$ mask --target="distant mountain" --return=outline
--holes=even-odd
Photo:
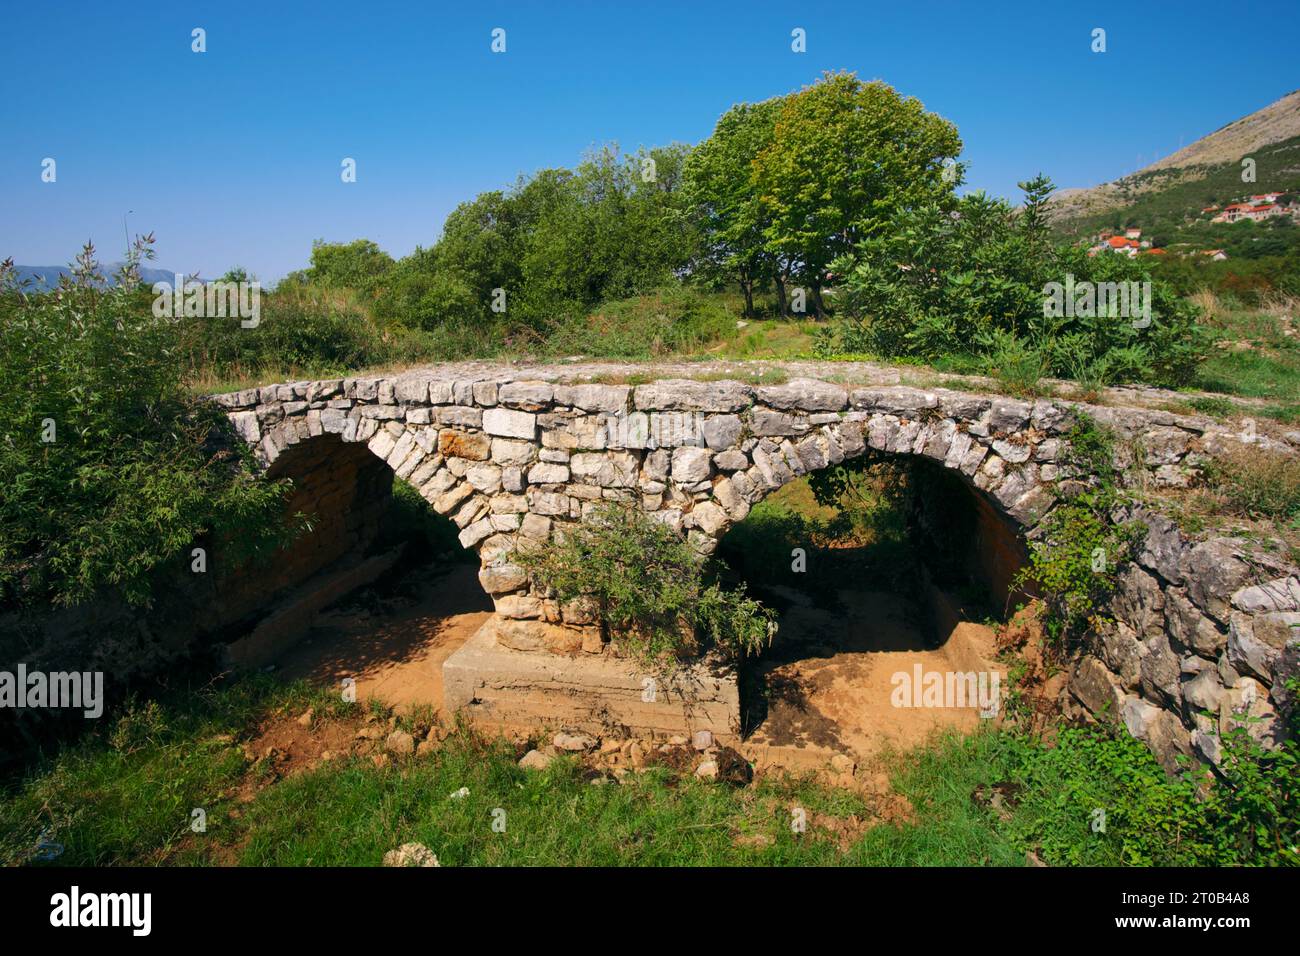
[[[1140,204],[1157,207],[1166,215],[1178,203],[1186,214],[1193,214],[1206,204],[1228,202],[1238,196],[1276,190],[1293,190],[1300,187],[1300,90],[1294,91],[1264,108],[1224,126],[1171,155],[1119,180],[1086,189],[1065,189],[1055,195],[1050,212],[1058,224],[1075,220],[1096,221],[1109,211]],[[1255,160],[1255,181],[1243,183],[1241,161],[1248,157]]]
[[[27,280],[31,282],[30,291],[40,291],[55,288],[62,276],[70,274],[70,269],[66,266],[30,266],[16,265],[15,269],[17,278],[20,282]],[[175,283],[175,272],[154,268],[140,268],[142,281],[151,285],[157,282]],[[99,270],[105,277],[108,285],[115,285],[115,275],[122,263],[113,263],[101,264]]]

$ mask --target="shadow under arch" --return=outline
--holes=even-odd
[[[292,486],[285,500],[285,515],[305,517],[306,526],[268,559],[236,569],[221,581],[220,592],[229,617],[244,622],[244,636],[231,645],[233,662],[244,667],[264,664],[289,652],[311,628],[319,612],[360,590],[390,599],[398,586],[432,562],[451,575],[440,611],[451,616],[493,608],[475,576],[479,564],[475,550],[461,547],[453,522],[437,513],[412,487],[399,480],[390,464],[363,441],[348,441],[339,434],[325,433],[304,438],[281,449],[265,470],[266,479],[288,479]],[[358,642],[352,651],[337,656],[359,668],[382,661],[398,662],[412,654],[413,641],[401,629],[389,630],[379,620],[372,638]]]
[[[816,706],[831,681],[850,683],[863,676],[863,661],[932,660],[936,650],[955,661],[970,661],[971,623],[991,637],[981,622],[1005,618],[1016,575],[1029,559],[1024,529],[964,475],[921,455],[866,451],[862,454],[789,480],[762,496],[744,518],[718,537],[717,553],[727,574],[780,614],[780,626],[772,648],[742,673],[743,724],[747,735],[762,727],[764,739],[786,745],[842,749],[844,726]],[[957,635],[957,646],[945,647]]]

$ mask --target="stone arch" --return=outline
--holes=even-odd
[[[1079,409],[1131,440],[1122,450],[1128,465],[1148,487],[1186,486],[1214,449],[1237,439],[1208,419],[1145,408],[1117,408],[888,384],[852,387],[809,377],[771,386],[735,381],[658,380],[636,385],[574,382],[574,369],[449,366],[381,378],[350,378],[274,385],[215,397],[268,468],[289,448],[326,434],[345,444],[362,443],[460,527],[460,541],[480,557],[480,580],[504,622],[574,629],[575,638],[558,644],[565,653],[604,653],[579,609],[556,608],[531,589],[526,577],[508,558],[522,537],[544,542],[564,524],[579,522],[605,500],[629,501],[680,530],[705,554],[762,498],[794,478],[864,453],[866,449],[924,458],[960,475],[1028,538],[1065,491],[1083,484],[1063,461],[1067,433]],[[1087,719],[1119,719],[1167,763],[1192,752],[1213,763],[1217,751],[1199,712],[1218,709],[1223,722],[1244,707],[1270,727],[1283,696],[1282,675],[1300,671],[1300,646],[1289,625],[1300,618],[1300,570],[1244,539],[1187,537],[1167,518],[1139,507],[1131,515],[1149,528],[1148,543],[1122,577],[1111,611],[1117,625],[1081,654],[1072,671],[1069,702]],[[546,673],[559,674],[572,665],[554,664]],[[861,367],[869,379],[881,370]]]
[[[739,417],[740,431],[735,446],[711,457],[715,467],[706,495],[699,495],[681,521],[702,553],[712,552],[718,540],[758,502],[791,481],[875,451],[903,459],[915,458],[930,462],[959,477],[975,498],[1019,537],[1028,537],[1057,499],[1056,485],[1065,476],[1059,460],[1063,443],[1058,436],[1073,418],[1064,406],[950,392],[900,388],[848,391],[819,382],[798,381],[756,391],[761,403]],[[700,451],[674,450],[674,462],[690,468]]]

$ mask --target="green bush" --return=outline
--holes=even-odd
[[[847,317],[819,339],[818,349],[823,355],[867,353],[889,358],[914,357],[932,361],[947,355],[974,351],[987,357],[996,372],[1021,391],[1034,385],[1033,370],[1062,377],[1085,377],[1090,383],[1139,380],[1174,387],[1190,381],[1207,350],[1207,338],[1195,323],[1195,310],[1162,282],[1151,277],[1147,264],[1118,255],[1089,256],[1077,246],[1053,247],[1043,225],[1043,208],[1052,188],[1042,177],[1026,184],[1027,204],[1017,212],[1005,201],[975,193],[946,204],[933,203],[904,212],[889,231],[860,243],[853,254],[837,260],[831,268],[841,277],[840,304]],[[1045,305],[1047,283],[1065,284],[1069,275],[1076,283],[1151,282],[1152,312],[1149,326],[1119,314],[1053,315]]]
[[[203,535],[230,540],[233,552],[265,549],[282,538],[283,486],[254,477],[248,452],[218,408],[187,398],[174,321],[152,317],[149,294],[126,274],[116,287],[105,288],[88,245],[76,262],[75,273],[53,293],[31,296],[14,288],[10,262],[3,271],[4,291],[0,295],[0,429],[0,608],[77,604],[103,587],[117,588],[133,603],[148,599],[152,572],[161,565],[188,562],[189,548]],[[140,246],[129,261],[137,263],[148,247]]]
[[[178,328],[178,344],[190,373],[198,377],[255,376],[265,373],[276,374],[328,375],[392,360],[394,349],[393,337],[376,326],[356,292],[323,284],[284,282],[274,292],[263,293],[260,320],[256,327],[244,327],[239,320],[218,318],[194,319]]]
[[[553,590],[561,602],[584,601],[593,606],[604,629],[626,650],[647,663],[665,663],[698,652],[697,636],[704,636],[732,653],[756,653],[770,641],[775,615],[740,591],[723,590],[717,583],[706,583],[701,561],[681,534],[635,508],[610,504],[600,509],[584,523],[565,530],[559,541],[539,549],[519,548],[515,553],[517,562],[543,587]]]
[[[1015,782],[1015,812],[1008,824],[1009,836],[1035,851],[1047,865],[1088,865],[1191,866],[1224,863],[1222,846],[1231,835],[1218,826],[1214,805],[1201,797],[1193,780],[1169,776],[1140,741],[1119,730],[1062,728],[1051,747],[1029,735],[1009,734],[999,738],[1005,778]]]
[[[1252,734],[1249,720],[1235,726],[1222,736],[1224,784],[1216,793],[1221,826],[1228,843],[1228,850],[1236,859],[1263,864],[1300,866],[1300,709],[1294,704],[1300,689],[1300,678],[1292,677],[1284,683],[1290,703],[1282,709],[1283,739],[1277,747],[1265,748]]]
[[[394,265],[394,260],[373,242],[365,239],[358,239],[348,243],[328,243],[320,239],[313,243],[310,266],[302,275],[305,280],[331,286],[370,292],[374,290]]]

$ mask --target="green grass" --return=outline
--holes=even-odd
[[[359,708],[299,684],[285,685],[261,675],[220,689],[174,693],[162,702],[131,705],[79,743],[49,755],[0,795],[0,864],[32,862],[31,851],[42,837],[66,848],[52,865],[206,864],[236,862],[246,865],[378,865],[386,851],[411,841],[424,843],[447,865],[1020,865],[1031,851],[1047,864],[1192,864],[1230,861],[1231,831],[1213,815],[1219,804],[1196,799],[1192,784],[1168,779],[1138,741],[1097,731],[1061,731],[1053,747],[1014,730],[986,728],[969,737],[941,736],[916,752],[883,756],[894,787],[915,809],[908,823],[880,823],[874,799],[798,777],[763,775],[744,789],[651,769],[620,784],[592,785],[576,761],[562,757],[541,773],[521,770],[511,745],[460,729],[433,754],[377,767],[366,757],[339,759],[268,785],[249,802],[235,800],[237,787],[266,773],[263,763],[246,761],[240,745],[269,714],[295,715],[310,704],[320,717],[361,716]],[[1010,796],[1001,809],[975,796],[1000,783]],[[207,810],[207,833],[190,833],[190,811],[197,806]],[[1092,827],[1097,807],[1108,812],[1104,831]],[[807,820],[806,832],[797,833],[791,824],[800,809]],[[504,832],[492,825],[504,810]]]
[[[818,324],[811,320],[773,319],[749,320],[743,327],[736,328],[733,335],[719,348],[714,350],[717,357],[740,360],[789,360],[813,356],[814,331]]]
[[[1300,400],[1300,354],[1288,353],[1263,354],[1251,351],[1219,351],[1214,352],[1202,367],[1199,385],[1203,390],[1248,397],[1264,398],[1286,403],[1293,403]]]
[[[22,862],[43,833],[66,848],[60,862],[75,864],[147,863],[177,844],[189,831],[191,809],[212,806],[214,795],[235,784],[245,772],[245,762],[235,740],[272,707],[311,696],[303,687],[283,688],[259,677],[220,691],[197,690],[181,702],[130,702],[113,719],[106,716],[79,742],[50,755],[0,797],[0,865]]]

